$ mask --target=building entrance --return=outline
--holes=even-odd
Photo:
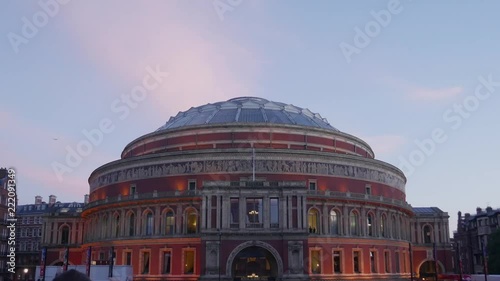
[[[240,251],[233,260],[232,269],[233,280],[238,281],[267,281],[276,280],[277,274],[277,264],[275,259],[269,251],[263,248],[256,246],[251,246]]]

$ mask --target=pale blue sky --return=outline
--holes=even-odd
[[[54,1],[43,0],[39,2],[6,1],[0,11],[0,69],[2,130],[0,164],[15,167],[18,173],[20,203],[33,203],[35,195],[42,195],[46,201],[51,193],[63,201],[80,201],[88,190],[87,178],[94,169],[119,157],[124,146],[135,138],[159,128],[171,116],[190,107],[240,96],[255,96],[305,107],[326,117],[334,127],[366,140],[376,152],[376,158],[400,167],[402,158],[407,159],[418,150],[415,141],[431,137],[433,130],[440,127],[447,138],[408,176],[407,201],[414,206],[437,206],[450,214],[450,229],[456,229],[456,212],[475,212],[476,206],[500,208],[498,130],[500,99],[500,85],[493,86],[494,92],[482,100],[473,97],[480,76],[500,82],[500,3],[493,1],[402,1],[315,1],[253,1],[249,0],[191,1],[63,1],[69,3],[53,5]],[[114,127],[81,163],[58,179],[52,168],[54,162],[64,164],[68,146],[73,149],[85,138],[81,131],[96,129],[104,118],[110,119]],[[142,83],[148,65],[170,74],[123,120],[111,107],[112,103]],[[364,31],[366,26],[375,28],[367,46],[355,45],[356,27]],[[467,120],[454,111],[454,105],[465,101],[477,103]],[[348,62],[340,47],[341,43],[359,47]],[[392,15],[385,26],[375,23],[373,12]],[[25,27],[24,17],[32,24],[34,15],[39,25],[34,33]],[[44,9],[40,3],[52,3],[44,24]],[[227,11],[218,13],[214,7],[230,7]],[[392,13],[388,6],[396,5],[398,13]],[[479,92],[485,96],[489,91],[484,86]]]

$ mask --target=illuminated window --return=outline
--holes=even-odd
[[[342,263],[341,265],[342,260],[341,255],[341,251],[333,251],[333,269],[334,273],[341,273],[342,271]]]
[[[339,213],[335,210],[331,210],[330,213],[330,234],[334,235],[338,235],[339,233]]]
[[[151,212],[147,212],[147,213],[145,216],[145,231],[145,235],[149,236],[153,235],[154,226],[153,219],[153,215]]]
[[[350,229],[350,234],[354,236],[360,235],[359,234],[359,216],[357,212],[355,211],[351,211],[350,218],[349,217]]]
[[[424,234],[424,243],[432,243],[432,230],[430,226],[428,225],[426,225],[423,230]]]
[[[194,274],[194,269],[195,255],[194,250],[186,250],[185,248],[184,253],[184,271],[183,269],[184,274]]]
[[[174,234],[175,230],[175,217],[173,211],[170,210],[166,212],[165,219],[165,234],[168,235]]]
[[[317,209],[313,208],[311,208],[308,213],[308,217],[309,233],[319,233],[320,229],[320,224],[319,213]]]
[[[193,234],[197,233],[197,214],[195,210],[193,209],[189,209],[186,213],[186,233],[189,234]]]
[[[250,228],[262,228],[263,226],[263,209],[262,198],[247,198],[246,201],[246,207],[247,227]]]
[[[367,213],[367,226],[368,236],[373,236],[373,216],[370,212],[368,215]]]
[[[321,274],[321,254],[320,250],[311,250],[311,273],[314,274]]]
[[[370,251],[370,263],[371,273],[375,273],[377,272],[376,267],[376,252],[374,251]]]

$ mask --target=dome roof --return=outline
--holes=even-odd
[[[265,99],[256,97],[240,97],[221,102],[194,107],[184,112],[179,112],[175,117],[171,117],[162,127],[156,130],[159,131],[196,125],[234,123],[266,123],[295,125],[319,128],[336,131],[339,131],[328,123],[326,119],[321,117],[318,113],[314,113],[307,109],[302,108],[289,104],[278,102],[269,101]]]

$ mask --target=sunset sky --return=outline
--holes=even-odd
[[[339,130],[360,137],[371,145],[377,158],[401,168],[407,176],[407,201],[413,206],[437,206],[450,214],[450,230],[455,230],[458,211],[475,213],[476,207],[500,208],[500,150],[495,146],[499,144],[500,98],[500,2],[490,1],[284,1],[219,0],[213,1],[96,1],[43,0],[39,1],[5,1],[0,12],[0,82],[2,86],[0,105],[0,166],[14,167],[17,172],[19,204],[33,203],[36,194],[47,200],[52,193],[61,201],[81,201],[88,190],[88,177],[94,169],[119,157],[124,146],[136,138],[159,128],[172,116],[191,107],[241,96],[255,96],[291,104],[319,113]],[[108,130],[79,161],[68,164],[67,156],[103,124]],[[129,100],[131,93],[144,83],[148,76],[158,82],[138,100]],[[63,166],[68,168],[62,175],[53,168]]]

